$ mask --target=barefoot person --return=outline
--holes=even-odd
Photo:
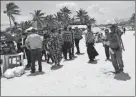
[[[88,30],[85,36],[86,43],[88,56],[90,60],[89,59],[89,63],[95,62],[94,61],[95,57],[99,55],[98,54],[95,48],[94,47],[94,41],[93,32],[91,30],[91,26],[86,27],[88,28]]]
[[[120,45],[120,41],[118,40],[118,36],[121,40],[121,35],[122,35],[121,31],[118,30],[116,26],[117,25],[113,25],[110,27],[111,33],[109,35],[108,39],[110,42],[110,46],[109,44],[110,48],[110,51],[111,59],[113,66],[115,70],[115,73],[119,73],[123,71],[124,66],[122,58],[122,49]]]
[[[30,48],[31,56],[31,63],[32,61],[31,68],[31,73],[35,73],[35,64],[36,60],[38,60],[39,70],[39,72],[42,72],[42,63],[41,65],[42,57],[42,43],[43,41],[40,35],[36,34],[37,30],[36,32],[36,29],[32,28],[31,33],[33,34],[30,34],[27,38],[25,42],[26,42],[26,45],[29,50]]]

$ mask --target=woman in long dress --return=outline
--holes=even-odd
[[[55,66],[60,66],[60,62],[62,59],[62,51],[61,53],[62,48],[60,39],[60,35],[57,33],[56,29],[52,29],[51,32],[52,32],[50,42],[50,47],[49,45],[50,49],[51,53],[50,51],[52,57],[53,57],[55,64]]]
[[[85,36],[86,43],[88,56],[90,60],[89,59],[89,63],[95,62],[94,61],[95,57],[99,55],[95,48],[94,47],[94,41],[93,32],[91,30],[91,26],[88,26],[88,30]]]

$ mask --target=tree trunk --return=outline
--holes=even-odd
[[[11,20],[10,16],[9,16],[10,28],[12,25],[11,24]]]

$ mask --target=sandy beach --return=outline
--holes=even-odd
[[[57,70],[51,70],[51,65],[46,63],[47,62],[42,62],[43,69],[43,73],[30,74],[30,71],[26,71],[26,73],[20,77],[16,77],[12,79],[8,79],[4,78],[1,79],[1,96],[100,96],[98,95],[105,96],[134,96],[135,94],[135,40],[134,31],[127,31],[125,35],[122,36],[122,37],[126,51],[124,53],[123,51],[124,69],[124,73],[122,73],[115,75],[110,71],[114,71],[114,69],[111,62],[107,61],[105,61],[105,54],[104,49],[101,43],[96,44],[95,46],[99,54],[99,56],[95,59],[99,59],[97,64],[91,64],[87,63],[88,61],[88,57],[86,52],[86,48],[84,39],[84,37],[80,43],[81,51],[82,55],[75,55],[78,57],[74,59],[76,60],[70,61],[66,61],[62,60],[61,65],[63,65],[63,67]],[[26,60],[24,60],[25,65],[26,64]]]

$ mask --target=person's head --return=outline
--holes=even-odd
[[[108,34],[109,33],[109,29],[105,29],[105,34]]]
[[[112,34],[113,33],[114,33],[116,29],[116,25],[111,25],[110,29]]]
[[[66,31],[67,30],[67,26],[64,26],[64,30]]]
[[[88,25],[87,28],[90,32],[91,30],[91,25]]]
[[[69,31],[73,30],[71,29],[73,28],[69,27]]]

